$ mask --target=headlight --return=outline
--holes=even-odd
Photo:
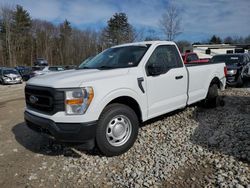
[[[8,77],[3,77],[4,80],[9,81],[10,81],[10,78]]]
[[[74,89],[69,91],[65,91],[65,96],[66,96],[65,100],[65,104],[66,114],[76,115],[79,114],[84,114],[88,108],[94,96],[94,92],[92,87],[83,87],[85,88]]]
[[[227,73],[229,75],[233,75],[237,74],[237,70],[228,70]]]

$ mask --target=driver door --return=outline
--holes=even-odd
[[[187,73],[186,69],[183,65],[182,61],[178,52],[174,45],[162,45],[157,47],[154,51],[146,64],[146,72],[147,76],[146,78],[148,106],[148,117],[149,119],[176,109],[182,108],[186,105],[187,97]]]

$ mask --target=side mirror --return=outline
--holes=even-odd
[[[147,67],[147,68],[149,75],[153,76],[157,76],[163,73],[164,71],[164,66],[161,64],[152,64]]]

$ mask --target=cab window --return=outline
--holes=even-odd
[[[155,69],[154,70],[158,69],[157,73],[160,74],[161,71],[161,75],[162,74],[173,68],[183,67],[182,61],[178,52],[175,46],[173,45],[161,45],[156,48],[149,59],[146,66],[148,76],[149,75],[150,75],[151,70]]]

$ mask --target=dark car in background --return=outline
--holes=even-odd
[[[236,54],[228,54],[216,55],[212,57],[211,62],[212,63],[214,63],[225,62],[227,69],[227,74],[226,76],[227,80],[227,84],[231,86],[242,86],[244,83],[245,78],[250,77],[249,72],[250,56],[246,53],[238,53]]]
[[[21,76],[17,70],[13,68],[0,67],[0,83],[3,84],[16,84],[20,83],[21,85],[22,81],[23,81]]]
[[[32,68],[31,67],[23,66],[18,66],[14,68],[19,72],[19,73],[22,77],[23,80],[26,81],[30,79],[31,78],[31,74]]]
[[[69,70],[76,69],[78,67],[75,65],[65,65],[64,68],[65,70]]]
[[[42,75],[41,71],[42,73],[42,70],[46,67],[42,66],[35,66],[31,67],[31,72],[30,76],[31,78],[39,75]]]
[[[34,62],[34,66],[48,66],[48,61],[46,59],[42,58],[37,58]]]
[[[49,71],[55,72],[59,71],[63,71],[66,69],[62,66],[50,66],[46,67],[43,71],[44,71],[51,72]]]

